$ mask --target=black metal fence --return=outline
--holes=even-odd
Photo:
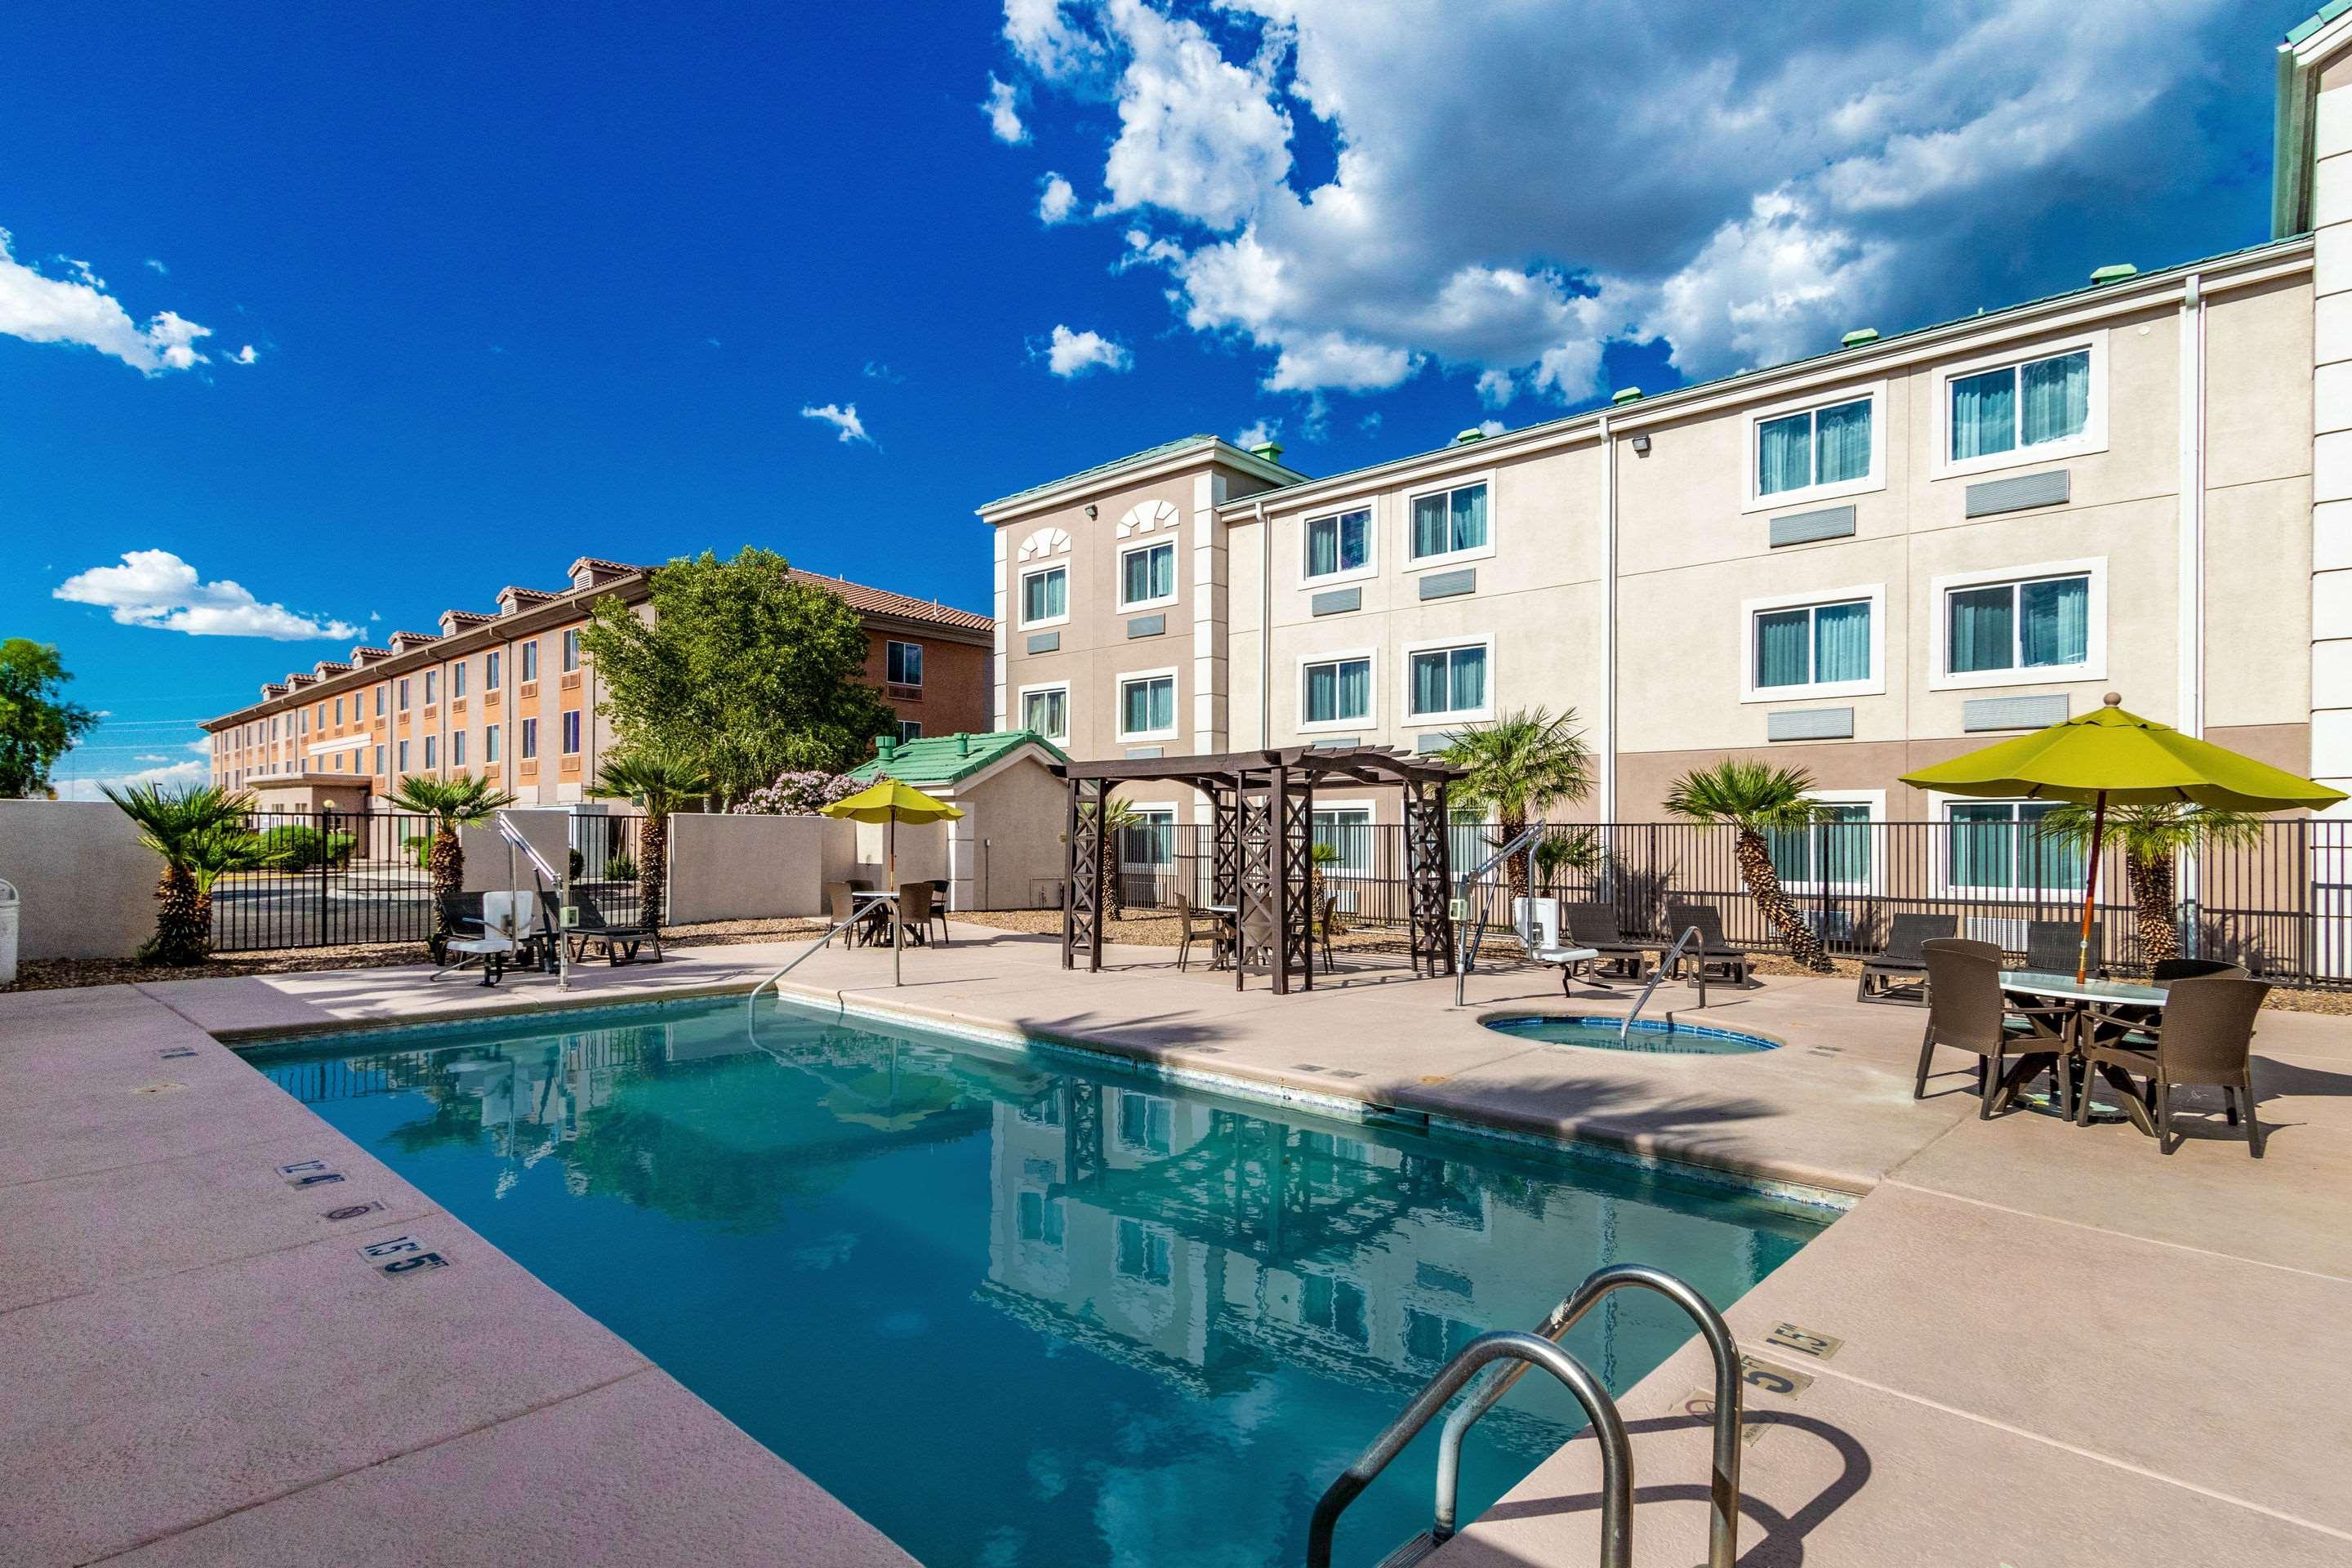
[[[436,910],[428,857],[436,820],[424,815],[265,810],[250,814],[248,829],[277,855],[274,865],[220,877],[212,889],[212,936],[215,952],[230,952],[293,948],[428,942],[436,926]],[[566,871],[574,898],[593,901],[609,924],[634,924],[639,910],[638,870],[644,818],[635,816],[583,814],[572,817]],[[485,830],[464,833],[475,885],[506,886],[508,847]],[[547,891],[528,860],[516,856],[516,886]]]
[[[2078,921],[2086,868],[2083,850],[1991,810],[1958,820],[1892,822],[1830,820],[1768,837],[1767,851],[1790,899],[1832,954],[1864,955],[1879,951],[1897,913],[1948,914],[1958,933],[2024,953],[2032,922]],[[2352,823],[2299,817],[2265,822],[2252,846],[2208,846],[2179,858],[2171,916],[2183,952],[2229,959],[2279,984],[2352,988]],[[1733,943],[1759,951],[1781,945],[1738,870],[1737,834],[1732,828],[1676,821],[1549,827],[1544,836],[1558,847],[1538,857],[1537,892],[1568,900],[1609,902],[1627,934],[1662,934],[1668,903],[1714,904]],[[1410,900],[1403,828],[1396,825],[1318,820],[1319,868],[1343,918],[1360,925],[1404,927]],[[1208,901],[1213,847],[1205,826],[1164,824],[1130,830],[1119,847],[1118,891],[1127,909],[1166,907],[1179,890]],[[2112,848],[2102,859],[2095,911],[2097,962],[2117,974],[2146,971],[2147,960],[2126,865]],[[1453,861],[1457,878],[1486,859],[1501,843],[1494,828],[1464,823],[1454,829]],[[1471,918],[1493,930],[1510,919],[1503,869],[1496,867],[1470,895]]]

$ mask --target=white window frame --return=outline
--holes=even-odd
[[[1496,710],[1496,665],[1493,636],[1445,637],[1405,644],[1400,648],[1401,721],[1412,726],[1455,724],[1492,720]],[[1410,708],[1413,690],[1412,675],[1412,660],[1416,654],[1473,647],[1484,647],[1486,658],[1486,703],[1479,709],[1433,713],[1413,712]]]
[[[920,721],[901,719],[897,721],[898,744],[904,745],[912,741],[923,738],[923,726]]]
[[[1881,583],[1832,590],[1772,595],[1742,600],[1740,621],[1742,639],[1742,703],[1764,703],[1885,694],[1885,584]],[[1762,688],[1758,687],[1756,621],[1759,614],[1801,607],[1811,608],[1867,600],[1871,607],[1870,674],[1864,679]]]
[[[1057,560],[1047,563],[1024,570],[1019,574],[1019,589],[1015,603],[1021,616],[1020,625],[1023,629],[1037,629],[1063,626],[1070,620],[1072,599],[1069,561]],[[1030,579],[1058,571],[1065,574],[1065,607],[1060,615],[1034,619],[1027,618],[1025,584]]]
[[[1937,367],[1933,377],[1935,445],[1931,465],[1931,479],[1953,478],[2032,465],[2108,450],[2107,330],[2103,328]],[[2084,429],[2077,437],[1964,459],[1951,459],[1951,383],[1979,374],[2084,351],[2089,351],[2089,394]],[[2017,416],[2021,419],[2021,398]]]
[[[1118,608],[1121,613],[1165,607],[1177,604],[1181,595],[1182,560],[1178,540],[1171,535],[1148,539],[1119,550],[1118,553]],[[1126,598],[1126,562],[1130,556],[1165,549],[1171,557],[1171,590],[1166,595],[1135,600]]]
[[[1404,563],[1402,570],[1407,574],[1494,557],[1500,529],[1495,469],[1477,473],[1465,474],[1412,488],[1404,492],[1400,509],[1402,533],[1400,558]],[[1488,503],[1487,540],[1483,546],[1422,556],[1412,554],[1413,503],[1422,497],[1483,484],[1486,489]]]
[[[1885,822],[1886,795],[1885,790],[1854,790],[1816,789],[1806,792],[1805,799],[1822,805],[1864,805],[1868,811],[1867,821],[1874,826]],[[1885,835],[1871,835],[1871,863],[1867,876],[1861,881],[1832,881],[1827,890],[1838,894],[1878,893],[1883,890],[1885,856],[1882,852]],[[1818,878],[1809,880],[1783,880],[1782,889],[1792,893],[1817,894],[1823,890]]]
[[[2029,885],[1978,885],[1953,883],[1948,861],[1948,840],[1952,828],[1950,806],[1998,805],[2012,806],[2049,803],[2031,801],[2022,797],[1976,797],[1931,792],[1928,798],[1931,830],[1929,866],[1931,895],[1972,899],[1989,902],[2021,902],[2035,899],[2037,889]],[[2061,905],[2071,896],[2075,912],[2079,914],[2082,889],[2079,881],[2050,884],[2038,890],[2042,896],[2060,895]],[[2032,917],[2024,912],[1998,918],[2013,919],[2021,927]]]
[[[1182,820],[1179,803],[1171,800],[1128,800],[1121,802],[1140,817],[1159,819],[1170,828],[1171,858],[1167,860],[1139,861],[1126,858],[1123,841],[1119,847],[1118,866],[1121,871],[1158,871],[1173,868],[1177,863],[1173,834]]]
[[[584,748],[584,720],[581,717],[583,710],[569,709],[561,710],[559,717],[559,732],[560,756],[579,756]]]
[[[1378,575],[1380,554],[1378,541],[1381,523],[1381,510],[1376,495],[1316,510],[1300,517],[1299,586],[1318,589],[1333,584],[1367,579]],[[1313,523],[1336,519],[1359,510],[1367,513],[1365,564],[1353,568],[1344,568],[1319,575],[1312,574],[1308,566],[1311,559],[1310,533]],[[1493,489],[1489,489],[1489,538],[1493,536]]]
[[[1118,672],[1115,679],[1115,708],[1114,718],[1118,742],[1141,743],[1180,739],[1182,718],[1181,701],[1181,693],[1176,666],[1160,668]],[[1171,682],[1171,727],[1162,731],[1131,731],[1125,728],[1125,691],[1131,683],[1166,679]]]
[[[1299,655],[1297,661],[1295,728],[1301,732],[1331,732],[1380,727],[1380,698],[1377,677],[1378,649],[1361,648]],[[1307,677],[1309,667],[1360,660],[1368,665],[1368,710],[1362,717],[1311,721],[1307,717]]]
[[[502,762],[503,758],[500,743],[500,725],[493,723],[484,726],[483,763],[486,766]]]
[[[1062,680],[1024,686],[1018,689],[1015,714],[1020,727],[1028,728],[1026,713],[1027,700],[1034,694],[1061,693],[1064,702],[1064,721],[1062,733],[1057,735],[1037,731],[1047,740],[1066,745],[1072,711],[1069,681]]]
[[[1998,687],[2063,685],[2107,679],[2107,557],[2101,556],[1939,575],[1931,580],[1929,599],[1931,657],[1927,683],[1930,690],[1977,689]],[[2089,577],[2085,661],[2074,666],[2016,667],[2005,669],[1953,673],[1948,672],[1948,618],[1945,598],[1953,591],[2084,574]]]
[[[1362,813],[1366,827],[1378,827],[1378,815],[1374,804],[1370,798],[1338,798],[1327,799],[1318,796],[1311,803],[1309,837],[1312,843],[1313,815],[1326,813]],[[1332,863],[1329,875],[1367,879],[1373,874],[1373,866],[1369,862],[1360,865],[1344,860]],[[1371,852],[1376,835],[1367,833],[1361,839],[1368,854]]]
[[[1750,411],[1746,416],[1746,472],[1743,513],[1788,508],[1882,490],[1886,488],[1885,440],[1889,404],[1886,383],[1883,380],[1827,394],[1811,395]],[[1764,423],[1867,399],[1871,405],[1870,468],[1863,478],[1763,494],[1759,489],[1760,427]]]
[[[921,667],[923,663],[923,647],[921,643],[901,638],[886,638],[885,679],[886,684],[909,686],[920,689],[923,684],[921,677]],[[911,681],[890,678],[889,673],[889,660],[891,649],[908,648],[913,649],[917,667],[917,679]]]

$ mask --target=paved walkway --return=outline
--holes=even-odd
[[[1173,967],[1167,950],[1112,949],[1103,975],[1063,973],[1053,941],[962,927],[953,946],[908,955],[905,988],[889,987],[887,954],[828,950],[795,972],[795,990],[936,1019],[1069,1038],[1313,1096],[1334,1095],[1641,1149],[1861,1196],[1859,1206],[1732,1310],[1744,1347],[1811,1378],[1794,1396],[1753,1395],[1745,1563],[2352,1563],[2352,1026],[2314,1015],[2264,1014],[2256,1048],[2269,1157],[2254,1163],[2214,1115],[2169,1159],[2125,1126],[2079,1129],[2032,1114],[1979,1123],[1957,1056],[1924,1103],[1910,1099],[1920,1014],[1853,1003],[1849,982],[1787,981],[1715,994],[1705,1020],[1780,1037],[1786,1049],[1740,1057],[1648,1057],[1528,1045],[1476,1026],[1478,1013],[1559,1003],[1554,982],[1521,972],[1481,973],[1457,1012],[1451,985],[1380,970],[1289,999]],[[160,1061],[160,1042],[544,1004],[550,983],[431,986],[410,970],[331,973],[0,998],[0,1237],[34,1239],[0,1254],[0,1562],[16,1528],[44,1545],[26,1561],[78,1560],[160,1537],[196,1561],[276,1561],[277,1531],[344,1530],[307,1561],[369,1561],[371,1518],[408,1531],[411,1560],[478,1544],[462,1521],[520,1521],[529,1558],[553,1560],[538,1516],[605,1541],[607,1561],[728,1560],[706,1542],[615,1551],[612,1533],[640,1510],[689,1526],[817,1542],[791,1561],[863,1563],[887,1547],[719,1418],[218,1049]],[[622,1388],[659,1402],[719,1452],[732,1515],[677,1496],[680,1470],[664,1440],[545,1469],[602,1477],[593,1509],[460,1445],[562,1409],[580,1444],[615,1430],[575,1408]],[[1673,1411],[1708,1378],[1694,1345],[1626,1396],[1637,1434],[1636,1559],[1682,1568],[1703,1558],[1705,1431]],[[1559,1453],[1439,1557],[1450,1568],[1589,1563],[1597,1534],[1591,1444]],[[374,1234],[446,1242],[539,1348],[527,1360],[468,1350],[466,1333],[502,1333],[425,1297],[444,1278],[389,1281],[340,1268]],[[741,986],[795,950],[779,945],[693,950],[659,967],[581,973],[583,1001]],[[323,1149],[393,1215],[363,1235],[310,1241],[323,1222],[270,1168]],[[177,1420],[133,1422],[173,1367],[204,1374]],[[1826,1361],[1765,1348],[1780,1322],[1843,1342]],[[418,1456],[433,1456],[432,1506],[394,1513]],[[379,1513],[311,1501],[341,1487],[373,1489]],[[120,1373],[87,1346],[152,1344]],[[384,1388],[431,1381],[428,1418]],[[121,1428],[75,1413],[85,1398],[123,1412]],[[90,1476],[137,1479],[131,1504]]]

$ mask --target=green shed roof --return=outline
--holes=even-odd
[[[888,758],[877,757],[852,770],[848,776],[864,784],[887,775],[914,786],[953,784],[992,765],[1026,744],[1041,746],[1055,762],[1067,762],[1067,756],[1045,737],[1031,730],[928,736],[897,743]]]

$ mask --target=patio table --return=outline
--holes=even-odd
[[[2079,982],[2070,973],[2025,970],[2005,971],[2000,978],[2004,993],[2062,1005],[2070,1012],[2063,1035],[2050,1030],[2038,1019],[2034,1021],[2037,1035],[2063,1043],[2063,1051],[2080,1059],[2090,1009],[2096,1005],[2146,1007],[2160,1013],[2168,999],[2168,989],[2159,985],[2087,979]],[[2103,1064],[2099,1072],[2122,1098],[2125,1113],[2140,1131],[2153,1135],[2154,1122],[2127,1073],[2116,1067]],[[2037,1058],[2027,1058],[2012,1068],[2001,1090],[2000,1104],[2006,1104],[2039,1068]],[[2076,1093],[2088,1094],[2090,1084],[2078,1079]]]

